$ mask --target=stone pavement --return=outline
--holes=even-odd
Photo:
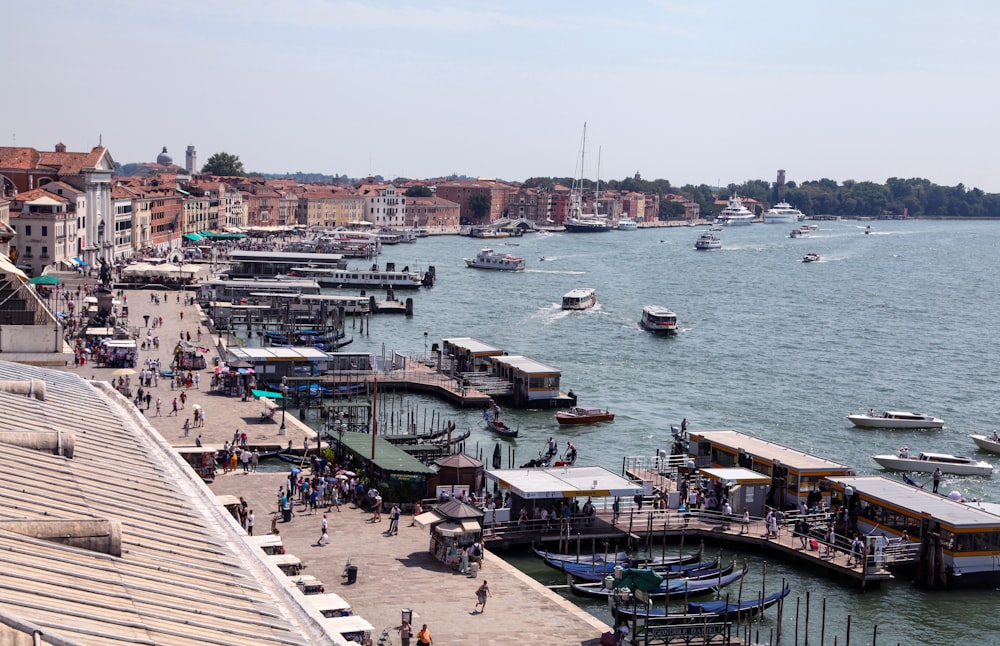
[[[468,644],[510,644],[597,645],[606,625],[488,552],[478,579],[454,573],[429,555],[429,530],[412,524],[410,515],[401,518],[398,536],[384,536],[389,523],[386,512],[381,523],[370,523],[370,514],[348,504],[328,512],[330,545],[318,547],[322,513],[297,512],[290,523],[276,523],[287,552],[297,556],[307,565],[303,573],[318,577],[328,590],[344,597],[357,613],[375,626],[375,641],[382,629],[399,626],[402,608],[413,609],[415,630],[427,622],[437,646]],[[154,404],[146,414],[152,426],[173,446],[192,445],[199,433],[205,445],[222,445],[237,429],[246,431],[250,444],[286,445],[290,439],[296,448],[316,434],[291,414],[286,414],[287,435],[280,435],[281,411],[276,412],[274,423],[259,423],[262,403],[209,393],[217,342],[202,325],[202,346],[209,347],[199,389],[187,390],[188,400],[177,416],[170,415],[173,398],[180,396],[181,389],[170,390],[170,380],[162,378],[152,390]],[[172,351],[181,334],[191,333],[192,342],[197,342],[200,313],[198,306],[183,304],[184,293],[160,291],[161,305],[150,302],[151,290],[126,290],[130,327],[143,327],[143,314],[163,317],[163,326],[150,331],[161,339],[158,350],[139,350],[140,367],[148,357],[158,357],[165,368],[170,364]],[[243,496],[255,511],[257,534],[267,533],[277,513],[277,491],[284,482],[285,473],[221,473],[210,486],[214,493]],[[81,368],[66,367],[85,378],[112,381],[111,370],[89,363]],[[204,428],[192,428],[186,438],[182,427],[196,403],[204,407],[207,417]],[[489,581],[493,595],[483,613],[474,612],[476,589],[484,578]],[[348,586],[342,575],[348,557],[358,569],[358,583]],[[155,417],[155,397],[162,399],[161,416]],[[392,643],[399,644],[398,634],[392,631]],[[69,280],[65,287],[76,288]]]

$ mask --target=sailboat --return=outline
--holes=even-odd
[[[595,194],[594,212],[590,214],[582,213],[583,191],[583,179],[586,139],[586,123],[584,123],[578,178],[574,179],[570,195],[570,214],[564,225],[566,231],[576,233],[606,232],[612,230],[612,224],[598,213],[599,179],[597,196]]]

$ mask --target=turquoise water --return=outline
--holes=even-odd
[[[424,238],[414,245],[387,247],[382,259],[417,267],[436,266],[437,286],[414,293],[415,317],[376,316],[368,338],[357,338],[349,351],[416,354],[445,337],[471,336],[560,368],[563,389],[577,392],[581,404],[605,406],[617,413],[613,425],[559,429],[549,411],[505,411],[507,424],[520,428],[520,437],[511,443],[518,464],[536,455],[549,435],[577,444],[580,464],[598,464],[619,471],[623,455],[650,455],[669,444],[669,426],[687,417],[690,429],[736,429],[851,465],[861,474],[880,473],[870,456],[902,447],[969,455],[976,452],[968,433],[988,433],[1000,426],[995,406],[1000,349],[992,333],[1000,311],[996,281],[1000,223],[919,221],[823,222],[809,239],[788,239],[791,225],[757,225],[722,230],[723,251],[695,252],[692,245],[703,229],[679,228],[593,234],[528,235],[518,239],[489,241],[494,248],[527,258],[528,271],[516,274],[467,269],[461,258],[474,256],[485,241],[458,237]],[[843,643],[847,614],[853,618],[852,644],[871,643],[873,625],[879,624],[878,644],[952,643],[973,638],[984,644],[1000,643],[995,591],[926,593],[901,582],[868,594],[782,561],[768,563],[768,582],[786,577],[794,587],[788,608],[809,589],[814,603],[810,641],[818,644],[817,599],[827,598],[827,642]],[[892,408],[933,413],[947,421],[942,431],[864,431],[851,428],[844,415],[870,408]],[[410,398],[410,406],[441,411],[461,428],[474,428],[468,449],[491,455],[496,439],[481,430],[480,410],[458,410],[428,398]],[[674,337],[653,336],[637,326],[642,307],[649,303],[666,306],[677,312],[682,330]],[[996,502],[994,479],[946,476],[943,487]],[[560,296],[574,287],[595,287],[600,305],[585,312],[562,312]],[[791,643],[794,612],[786,609],[784,643]],[[821,254],[821,263],[801,263],[806,251]],[[998,457],[975,454],[996,464]]]

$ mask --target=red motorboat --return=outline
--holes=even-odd
[[[561,411],[555,414],[556,419],[559,424],[584,424],[600,422],[609,422],[614,420],[614,414],[609,410],[596,407],[574,406],[565,411]]]

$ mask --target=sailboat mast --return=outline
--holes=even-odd
[[[599,199],[600,177],[600,173],[601,157],[602,147],[599,146],[597,168],[596,185],[595,192],[594,213],[595,217],[599,215]]]

